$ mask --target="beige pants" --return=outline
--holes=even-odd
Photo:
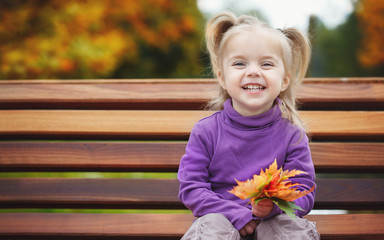
[[[272,218],[262,221],[258,226],[254,235],[246,238],[242,238],[237,230],[233,226],[226,217],[221,214],[213,213],[215,214],[208,214],[197,219],[191,226],[187,232],[183,237],[182,240],[245,240],[243,239],[252,240],[319,240],[320,236],[317,231],[315,223],[309,221],[305,219],[299,218],[294,219],[284,214],[278,215]]]

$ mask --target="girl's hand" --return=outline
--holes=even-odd
[[[239,232],[242,237],[246,237],[248,235],[252,235],[255,231],[255,230],[258,225],[257,221],[256,220],[252,220],[246,224],[243,228],[239,230]]]
[[[257,205],[253,202],[255,201],[251,201],[252,209],[252,213],[256,216],[262,218],[266,217],[268,215],[272,212],[274,204],[273,204],[272,200],[268,199],[264,199],[260,201],[259,201]]]

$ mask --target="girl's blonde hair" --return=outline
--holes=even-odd
[[[306,74],[310,59],[311,51],[310,42],[307,35],[294,28],[279,29],[275,29],[260,20],[256,17],[250,16],[242,16],[236,17],[232,12],[225,12],[218,15],[208,22],[205,33],[207,47],[210,57],[213,72],[216,78],[218,72],[221,68],[221,60],[223,50],[229,39],[242,32],[251,30],[255,31],[259,31],[272,41],[277,43],[281,48],[282,58],[286,74],[289,78],[289,85],[287,89],[279,94],[281,101],[280,107],[283,117],[287,119],[293,124],[305,129],[304,125],[299,117],[296,106],[296,90],[301,84]],[[230,97],[225,89],[220,87],[219,91],[216,97],[208,103],[207,108],[211,110],[221,110],[225,101]]]

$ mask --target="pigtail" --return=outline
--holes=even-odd
[[[291,52],[291,60],[288,65],[286,70],[287,70],[289,75],[290,81],[289,87],[285,91],[280,94],[280,98],[282,102],[282,106],[281,109],[284,117],[288,119],[292,123],[304,129],[305,130],[306,128],[302,121],[301,121],[297,111],[296,103],[296,94],[297,90],[301,84],[307,72],[308,66],[310,61],[311,53],[311,49],[310,42],[307,36],[298,30],[294,28],[283,29],[282,32],[286,37],[290,46]]]
[[[205,32],[205,36],[208,53],[209,53],[212,67],[212,71],[215,77],[217,77],[217,73],[219,69],[220,62],[219,57],[220,59],[219,52],[221,43],[225,33],[233,26],[236,25],[236,20],[237,22],[236,16],[230,12],[226,12],[218,15],[214,18],[207,24]],[[224,103],[229,97],[227,91],[219,87],[218,92],[216,97],[207,104],[206,108],[210,110],[218,110],[222,109]]]
[[[311,56],[311,47],[310,42],[306,34],[304,34],[298,30],[294,28],[283,29],[282,31],[287,38],[289,39],[291,47],[292,53],[292,59],[290,73],[293,74],[291,77],[295,77],[298,81],[294,81],[300,84],[305,76],[307,71]]]
[[[219,51],[220,45],[224,35],[230,28],[236,24],[236,16],[229,12],[226,12],[218,15],[214,18],[207,24],[205,32],[205,36],[207,48],[211,59],[212,69],[215,77],[219,68]]]

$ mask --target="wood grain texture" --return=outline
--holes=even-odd
[[[60,84],[64,83],[71,84],[76,84],[80,83],[89,84],[101,84],[105,83],[120,84],[134,83],[147,84],[151,84],[158,83],[156,84],[172,83],[170,84],[179,83],[214,83],[217,81],[213,78],[176,78],[172,79],[166,78],[150,78],[146,79],[24,79],[2,80],[0,84],[25,84],[29,83],[38,84]],[[304,78],[303,83],[368,83],[384,83],[384,77],[340,77],[342,78],[334,77],[318,77],[314,78],[308,77],[310,78]]]
[[[330,172],[369,173],[371,172],[384,173],[384,143],[380,142],[363,142],[359,143],[331,142],[310,142],[310,147],[312,155],[312,159],[316,168],[316,172],[320,173],[323,172]]]
[[[305,217],[312,221],[316,222],[318,230],[321,235],[321,239],[357,239],[361,240],[376,239],[383,239],[384,235],[384,230],[382,227],[384,224],[383,214],[351,214],[345,215],[309,215]]]
[[[157,80],[149,79],[142,80],[34,80],[0,81],[0,108],[5,109],[47,108],[58,109],[136,109],[178,109],[183,110],[202,109],[205,103],[215,96],[217,85],[214,79],[174,79],[170,80],[162,79]],[[384,107],[384,78],[353,78],[349,79],[331,78],[315,78],[306,80],[298,93],[298,99],[305,109],[358,109],[362,110],[371,109],[379,109]]]
[[[71,142],[51,142],[47,141],[23,142],[13,141],[11,142],[0,142],[0,171],[6,172],[13,171],[108,171],[116,172],[124,171],[173,172],[177,171],[180,160],[185,151],[186,142],[89,142],[77,141]],[[360,172],[370,173],[375,172],[380,173],[384,171],[384,143],[359,143],[337,142],[310,142],[310,146],[315,167],[317,173],[332,172]]]
[[[4,213],[0,215],[0,236],[4,237],[17,236],[21,239],[30,239],[34,236],[46,237],[48,236],[55,240],[58,237],[64,237],[67,239],[73,239],[77,237],[91,237],[99,239],[115,239],[112,237],[129,237],[129,239],[134,239],[142,237],[146,239],[179,239],[186,232],[193,220],[193,215],[169,214],[67,214],[23,213]],[[383,239],[384,235],[384,214],[350,214],[346,215],[309,215],[306,218],[317,223],[317,228],[321,235],[322,239],[358,239],[363,240],[372,239],[376,240]]]
[[[195,122],[213,113],[200,110],[204,103],[215,95],[216,82],[212,79],[121,79],[106,80],[0,80],[0,163],[0,172],[19,171],[132,171],[176,172],[190,132]],[[345,209],[365,213],[368,209],[371,214],[321,215],[311,215],[306,217],[316,223],[323,239],[384,239],[384,191],[384,179],[382,175],[384,168],[384,78],[307,78],[298,93],[298,100],[302,102],[300,115],[307,124],[312,138],[310,145],[317,173],[347,173],[336,179],[325,178],[320,174],[317,182],[315,209]],[[0,178],[0,208],[54,208],[89,209],[185,209],[177,197],[178,185],[177,179],[71,178],[21,178]],[[193,217],[188,214],[114,214],[0,213],[0,239],[179,239],[192,223]],[[355,173],[368,173],[364,178],[350,178]],[[61,141],[57,140],[83,140],[79,141]],[[369,173],[376,173],[373,177]]]
[[[181,158],[185,150],[186,142],[113,142],[109,141],[97,142],[43,142],[0,142],[0,171],[100,171],[129,171],[176,172]]]
[[[0,138],[19,137],[38,137],[97,138],[120,138],[131,139],[136,137],[143,138],[165,138],[186,139],[191,131],[194,124],[199,120],[212,114],[214,112],[206,111],[116,111],[91,110],[87,111],[63,110],[2,110],[0,113]],[[375,139],[384,139],[384,112],[371,111],[303,111],[300,114],[304,122],[307,123],[311,136],[315,139]]]
[[[179,209],[184,207],[177,197],[178,193],[178,181],[175,179],[96,179],[44,178],[5,178],[0,180],[0,208],[7,208],[17,207],[28,208],[134,208],[167,209]],[[322,209],[384,209],[384,179],[318,179],[316,182],[317,186],[315,204],[315,208]]]
[[[129,237],[136,237],[145,236],[151,239],[155,239],[158,237],[181,237],[193,220],[193,216],[189,215],[171,214],[113,214],[26,214],[0,214],[0,235],[19,235],[62,236],[95,236],[107,239],[110,237],[122,236]]]
[[[126,138],[143,137],[147,136],[152,137],[176,137],[187,138],[194,124],[200,119],[212,113],[201,111],[91,111],[81,111],[59,110],[55,111],[33,110],[5,110],[0,112],[0,134],[11,135],[59,136],[96,137],[121,137]]]
[[[0,207],[24,207],[53,208],[114,208],[133,209],[137,208],[164,209],[183,209],[184,207],[177,198],[178,192],[178,182],[174,179],[70,179],[64,178],[60,179],[56,178],[5,178],[0,180]]]

